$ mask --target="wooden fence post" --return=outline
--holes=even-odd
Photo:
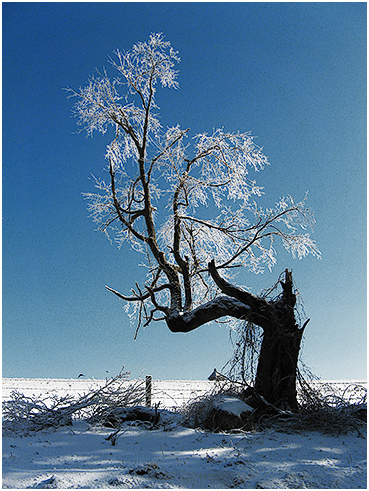
[[[151,407],[151,403],[152,385],[152,376],[148,375],[146,375],[146,407]]]

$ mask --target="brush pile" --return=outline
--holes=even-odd
[[[73,419],[86,419],[95,424],[104,424],[109,414],[118,407],[130,407],[143,404],[145,400],[145,382],[140,379],[129,382],[129,373],[122,371],[112,379],[107,379],[104,385],[97,389],[96,388],[80,396],[75,397],[70,395],[62,396],[53,395],[39,396],[26,396],[18,391],[13,391],[9,400],[4,402],[2,410],[3,424],[3,434],[7,436],[14,435],[27,435],[31,432],[38,431],[51,427],[56,428],[72,424]]]

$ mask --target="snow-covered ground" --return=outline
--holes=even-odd
[[[163,411],[162,416],[167,424],[159,429],[152,430],[126,423],[114,447],[107,438],[113,429],[92,427],[83,421],[74,421],[73,426],[41,431],[26,437],[3,437],[3,488],[177,488],[194,489],[217,488],[322,488],[355,489],[367,487],[366,459],[366,439],[355,434],[336,436],[329,436],[314,432],[288,434],[270,430],[259,432],[233,433],[213,433],[181,427],[180,415]],[[20,392],[32,391],[31,382],[26,388],[23,378],[23,384],[12,379]],[[44,380],[52,392],[59,384],[51,380]],[[3,392],[3,399],[8,397],[9,381]],[[60,391],[65,390],[65,384],[61,384]],[[184,390],[179,383],[179,391]],[[75,387],[74,381],[68,381]]]

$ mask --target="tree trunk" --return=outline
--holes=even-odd
[[[277,327],[269,332],[264,332],[259,358],[254,389],[269,402],[279,408],[295,410],[298,408],[297,400],[296,383],[297,366],[301,340],[301,329],[293,333],[284,330],[283,325]]]
[[[296,385],[297,366],[303,332],[308,320],[301,329],[296,322],[294,310],[296,297],[293,292],[292,273],[286,269],[286,276],[285,283],[281,282],[283,289],[282,297],[274,303],[270,303],[268,315],[269,325],[263,327],[264,331],[257,369],[255,384],[255,390],[269,402],[276,406],[281,408],[294,410],[298,409]]]
[[[230,284],[219,275],[213,261],[209,265],[209,270],[214,280],[223,293],[235,298],[249,308],[244,319],[263,328],[263,338],[258,363],[254,389],[270,403],[281,408],[294,410],[298,409],[296,385],[298,359],[303,332],[308,320],[301,329],[295,320],[295,312],[296,296],[293,290],[292,272],[285,270],[285,281],[280,281],[283,290],[282,295],[272,302],[264,298],[254,296],[235,286]]]

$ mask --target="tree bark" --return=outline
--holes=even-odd
[[[298,357],[301,343],[301,330],[298,330],[294,333],[290,333],[284,330],[282,324],[269,332],[264,332],[259,358],[255,383],[254,387],[256,391],[272,404],[280,408],[285,409],[297,410],[298,406],[297,400],[296,381]]]

